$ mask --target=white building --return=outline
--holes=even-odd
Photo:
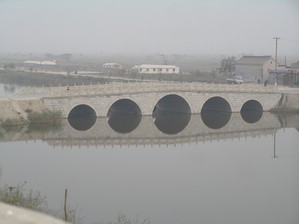
[[[112,69],[119,70],[123,69],[123,66],[121,64],[115,63],[106,63],[101,66],[105,69]]]
[[[132,68],[138,71],[137,72],[137,73],[142,74],[179,74],[180,72],[180,68],[176,66],[172,65],[158,65],[146,64],[142,64],[140,65],[136,65]]]
[[[29,64],[46,65],[56,65],[56,60],[46,61],[32,61],[26,60],[28,61],[24,61],[24,63]]]
[[[235,72],[237,76],[242,76],[244,81],[251,81],[255,82],[268,80],[269,76],[269,71],[275,69],[275,60],[270,56],[243,56],[242,58],[235,62]]]

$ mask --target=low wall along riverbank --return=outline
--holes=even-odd
[[[283,93],[281,102],[278,106],[277,110],[280,111],[292,111],[299,112],[299,93]]]

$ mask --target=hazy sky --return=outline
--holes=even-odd
[[[175,54],[236,54],[275,55],[275,41],[273,37],[280,37],[278,48],[280,55],[299,55],[299,0],[185,0],[0,0],[0,53],[82,53],[86,54],[119,53],[152,53]]]

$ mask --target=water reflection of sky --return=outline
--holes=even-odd
[[[268,224],[295,223],[299,220],[298,210],[299,206],[299,180],[298,176],[299,164],[299,134],[297,130],[292,128],[278,130],[275,137],[277,158],[273,159],[274,136],[269,135],[252,138],[230,139],[216,141],[185,144],[152,146],[148,145],[143,146],[129,147],[124,145],[112,146],[86,146],[67,148],[53,148],[41,141],[17,142],[0,143],[0,165],[2,173],[0,180],[0,185],[11,184],[26,180],[29,188],[39,190],[46,196],[50,208],[62,208],[65,187],[69,192],[69,201],[84,218],[85,223],[115,220],[120,211],[130,217],[150,218],[151,223],[241,223],[245,224],[258,223]]]

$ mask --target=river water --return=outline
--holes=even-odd
[[[18,91],[20,87],[18,85],[10,84],[6,84],[0,83],[0,97],[3,96],[7,96],[15,94],[17,91],[18,93]]]
[[[64,200],[64,191],[68,188],[68,207],[77,217],[77,223],[108,223],[117,219],[120,213],[131,219],[148,220],[154,224],[181,224],[216,223],[231,224],[235,223],[250,224],[299,224],[299,114],[286,115],[266,113],[247,117],[237,112],[226,116],[215,115],[209,118],[205,115],[139,117],[118,116],[93,119],[82,123],[71,120],[63,120],[61,127],[52,129],[32,129],[25,127],[14,130],[0,129],[0,188],[6,185],[13,186],[26,180],[26,188],[41,192],[46,198],[49,209],[62,211]]]

